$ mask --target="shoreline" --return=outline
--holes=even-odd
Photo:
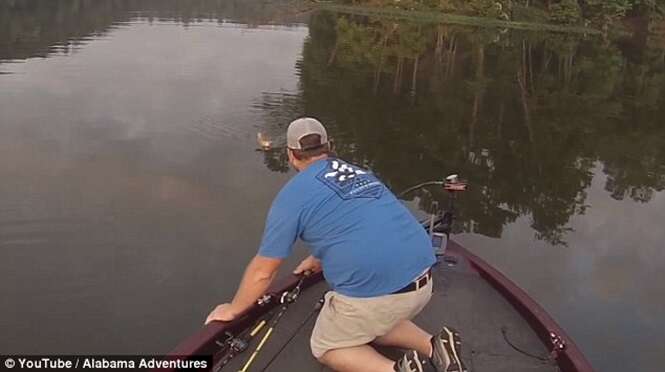
[[[594,28],[579,26],[571,26],[519,21],[507,21],[483,17],[461,15],[446,13],[416,10],[405,10],[373,7],[367,6],[355,6],[337,4],[330,2],[317,2],[317,8],[319,9],[364,16],[383,16],[419,22],[438,22],[450,24],[492,28],[506,28],[531,31],[541,31],[590,35],[603,35],[602,31]]]

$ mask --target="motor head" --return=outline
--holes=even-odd
[[[452,174],[448,176],[447,176],[445,180],[444,187],[445,190],[451,192],[459,192],[466,191],[467,185],[468,184],[464,181],[460,180],[458,175],[456,174]]]

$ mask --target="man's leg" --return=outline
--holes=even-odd
[[[384,335],[376,338],[374,342],[381,345],[391,346],[418,351],[421,355],[430,356],[432,352],[431,340],[432,335],[426,332],[409,320],[403,320],[394,327],[391,331]]]
[[[369,345],[362,345],[353,347],[329,350],[319,358],[319,361],[337,372],[390,372],[394,371],[394,361],[388,359],[380,354]]]

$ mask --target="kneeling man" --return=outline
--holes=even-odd
[[[440,334],[433,336],[417,326],[410,320],[425,307],[432,295],[431,267],[436,260],[429,236],[412,214],[402,204],[372,173],[335,157],[330,151],[326,130],[320,122],[312,118],[301,118],[291,123],[287,130],[288,161],[299,172],[283,188],[274,200],[268,215],[263,239],[258,253],[249,264],[233,301],[216,307],[206,321],[218,320],[229,321],[255,303],[269,287],[283,261],[290,253],[297,238],[303,239],[313,253],[295,269],[295,274],[321,270],[332,291],[328,292],[311,337],[311,349],[315,358],[336,371],[388,372],[393,371],[424,371],[425,367],[447,372],[464,370],[458,352],[459,336],[454,330],[444,327]],[[370,342],[411,350],[396,362],[385,357],[369,346]]]

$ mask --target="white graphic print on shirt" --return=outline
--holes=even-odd
[[[379,198],[383,191],[384,185],[372,174],[359,168],[337,159],[329,159],[326,167],[317,175],[317,179],[325,184],[338,194],[342,199],[365,198]]]

